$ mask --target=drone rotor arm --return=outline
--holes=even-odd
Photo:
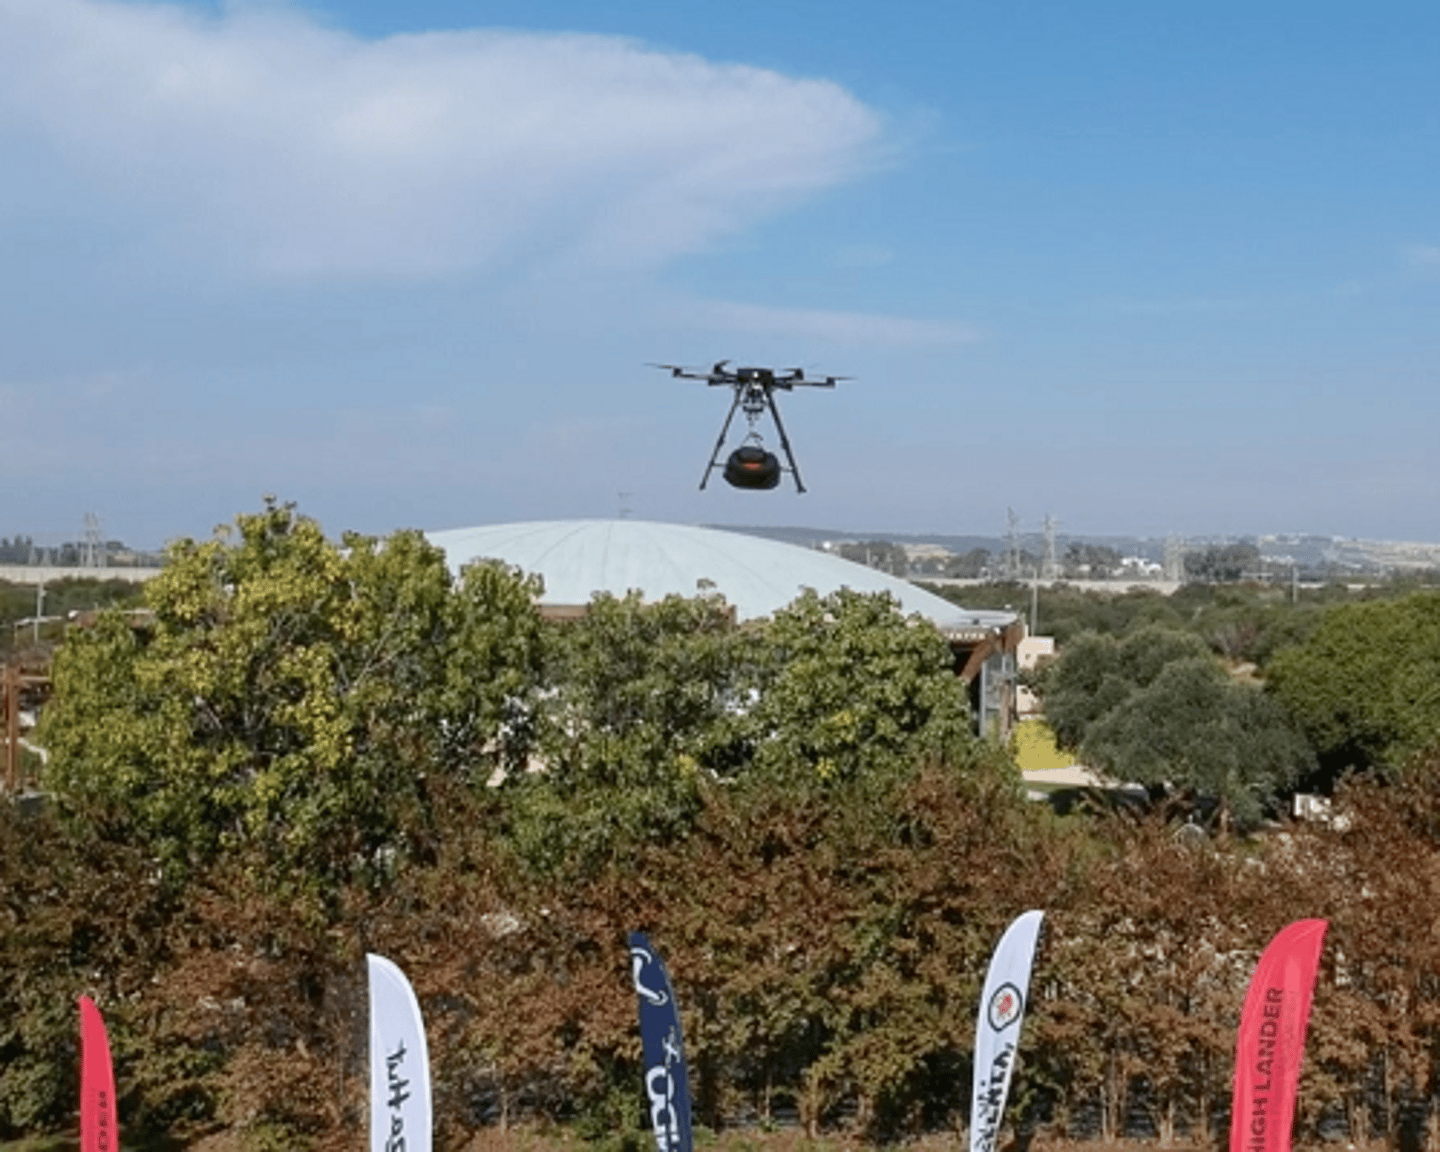
[[[647,365],[667,371],[675,378],[680,378],[702,380],[710,380],[709,374],[683,366],[664,363],[651,362]]]

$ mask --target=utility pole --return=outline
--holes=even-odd
[[[19,669],[17,664],[7,661],[4,666],[5,720],[6,738],[5,763],[5,789],[12,794],[18,791],[19,761]]]

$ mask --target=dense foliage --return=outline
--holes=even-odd
[[[1112,819],[1100,827],[1106,844],[1056,825],[972,764],[917,772],[906,786],[860,806],[843,785],[826,806],[763,783],[708,793],[684,844],[646,845],[587,876],[549,879],[509,866],[510,852],[475,807],[455,797],[440,815],[437,859],[401,870],[385,888],[341,887],[338,915],[258,887],[242,853],[194,877],[181,895],[161,892],[137,850],[76,839],[48,818],[0,806],[0,1132],[61,1128],[74,1101],[74,996],[84,990],[100,1000],[113,1034],[126,1130],[191,1135],[224,1127],[260,1146],[355,1147],[365,1118],[363,951],[390,954],[413,977],[428,1019],[442,1146],[459,1146],[483,1125],[555,1118],[612,1138],[639,1125],[638,1050],[623,934],[640,926],[665,950],[685,1015],[700,1121],[712,1126],[788,1116],[816,1131],[845,1127],[880,1138],[959,1125],[966,1114],[975,1006],[988,952],[1009,918],[1028,905],[1047,909],[1013,1118],[1058,1136],[1211,1135],[1224,1124],[1236,1019],[1249,969],[1271,933],[1301,915],[1331,918],[1301,1093],[1300,1138],[1392,1136],[1407,1116],[1434,1108],[1440,1089],[1433,1053],[1440,1051],[1440,947],[1429,912],[1440,899],[1433,862],[1440,847],[1440,764],[1433,760],[1393,786],[1353,785],[1341,797],[1348,825],[1307,829],[1243,849],[1179,841],[1163,824]]]
[[[1290,790],[1329,791],[1345,772],[1392,772],[1409,756],[1440,741],[1440,594],[1397,581],[1357,592],[1338,586],[1284,594],[1269,588],[1187,585],[1168,598],[1149,591],[1107,596],[1061,588],[1046,592],[1056,631],[1064,634],[1056,658],[1031,677],[1060,746],[1112,777],[1218,803],[1219,819],[1251,825]]]
[[[53,666],[54,694],[38,734],[52,758],[45,781],[82,825],[148,846],[171,873],[205,863],[231,848],[256,845],[275,876],[313,881],[384,872],[413,841],[426,819],[425,788],[434,772],[476,772],[506,751],[496,736],[534,688],[539,621],[525,580],[491,566],[476,566],[454,587],[442,553],[411,531],[383,542],[348,536],[343,550],[328,542],[315,524],[272,502],[262,513],[239,517],[237,538],[174,544],[166,569],[146,586],[147,621],[109,614],[64,645]]]
[[[1291,726],[1282,707],[1260,688],[1234,680],[1211,657],[1202,656],[1169,661],[1149,683],[1129,694],[1087,728],[1080,751],[1084,761],[1115,780],[1134,781],[1152,788],[1164,786],[1218,802],[1222,827],[1232,819],[1252,828],[1280,791],[1296,783],[1313,764],[1309,748]]]
[[[1415,590],[1413,584],[1398,580],[1354,589],[1338,583],[1294,588],[1260,584],[1222,585],[1203,583],[1185,584],[1168,596],[1154,589],[1121,587],[1115,591],[1097,591],[1063,583],[1034,589],[1026,584],[1006,583],[930,587],[933,592],[973,607],[1010,608],[1028,617],[1033,594],[1037,633],[1053,637],[1061,647],[1084,632],[1096,632],[1117,637],[1150,624],[1195,634],[1218,655],[1228,660],[1252,662],[1263,667],[1279,649],[1304,642],[1331,606],[1361,601],[1398,599]]]
[[[976,1001],[987,958],[1005,923],[1027,906],[1047,909],[1013,1110],[1017,1125],[1064,1135],[1213,1135],[1226,1119],[1234,1030],[1248,971],[1273,931],[1303,915],[1332,919],[1302,1087],[1301,1138],[1393,1136],[1418,1115],[1440,1125],[1440,935],[1428,910],[1440,906],[1440,754],[1416,757],[1384,781],[1348,782],[1336,799],[1337,821],[1260,840],[1191,841],[1161,821],[1118,815],[1064,821],[1025,799],[1004,751],[973,739],[943,640],[882,597],[808,594],[764,625],[737,626],[723,601],[599,597],[577,622],[542,621],[533,580],[492,563],[453,573],[417,533],[331,543],[294,509],[270,503],[224,538],[179,544],[146,594],[149,618],[111,616],[72,634],[55,662],[55,694],[38,735],[50,750],[51,804],[38,812],[0,803],[0,1136],[64,1129],[75,1101],[75,996],[94,995],[110,1025],[126,1132],[186,1140],[224,1129],[240,1147],[342,1149],[359,1145],[366,1116],[364,952],[390,955],[417,985],[430,1036],[441,1147],[463,1147],[486,1125],[561,1120],[612,1147],[633,1142],[642,1113],[625,933],[642,928],[667,956],[684,1014],[700,1120],[711,1127],[775,1119],[882,1140],[964,1124]],[[1246,774],[1232,806],[1274,787],[1299,752],[1264,740],[1276,700],[1221,673],[1208,638],[1156,626],[1176,605],[1162,602],[1143,625],[1067,644],[1089,658],[1055,675],[1075,696],[1059,722],[1119,756],[1177,741],[1164,771],[1188,765],[1197,787],[1225,798],[1227,773]],[[1394,692],[1408,699],[1429,638]],[[1318,644],[1342,627],[1316,617]]]
[[[1348,769],[1397,766],[1417,750],[1440,739],[1440,592],[1424,591],[1397,600],[1346,605],[1327,614],[1307,644],[1278,654],[1268,672],[1277,695],[1294,715],[1326,766],[1335,774]]]
[[[1061,746],[1075,750],[1083,762],[1113,779],[1143,784],[1153,792],[1217,802],[1220,823],[1253,827],[1280,790],[1293,785],[1313,768],[1313,755],[1280,703],[1258,686],[1232,678],[1195,634],[1148,624],[1118,638],[1093,632],[1080,633],[1038,677],[1047,720]]]

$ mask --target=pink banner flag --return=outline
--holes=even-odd
[[[87,995],[79,998],[81,1034],[80,1152],[120,1152],[113,1070],[105,1026],[98,1008]]]
[[[1292,1125],[1314,984],[1327,920],[1298,920],[1280,931],[1261,955],[1244,1003],[1237,1040],[1230,1142],[1231,1152],[1290,1152]]]

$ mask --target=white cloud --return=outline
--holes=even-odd
[[[495,32],[431,33],[365,41],[281,8],[235,5],[216,17],[171,4],[119,4],[111,0],[0,0],[0,157],[0,234],[59,212],[133,236],[150,251],[235,272],[298,279],[425,277],[534,260],[608,267],[653,263],[702,248],[766,211],[862,171],[875,160],[883,127],[877,115],[835,84],[657,51],[613,37]]]
[[[675,317],[707,328],[750,335],[815,340],[850,346],[897,348],[944,346],[971,343],[980,339],[975,330],[963,324],[852,312],[764,307],[734,302],[704,301],[674,308]]]
[[[1440,269],[1440,246],[1428,245],[1412,245],[1405,250],[1405,254],[1410,264],[1423,269]]]

